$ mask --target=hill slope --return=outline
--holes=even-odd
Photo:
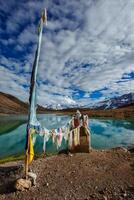
[[[21,101],[15,97],[9,94],[7,94],[0,92],[0,114],[27,114],[28,112],[28,104]],[[43,112],[44,110],[44,108],[40,106],[39,105],[38,112]]]

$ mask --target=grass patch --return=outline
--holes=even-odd
[[[25,155],[18,155],[16,156],[11,156],[1,159],[0,160],[0,164],[9,163],[7,162],[17,161],[24,160],[25,159]],[[44,153],[36,154],[35,153],[34,160],[35,160],[39,158],[50,157],[54,155],[57,155],[59,153],[55,152],[53,153],[49,152],[44,155]]]
[[[25,156],[24,155],[20,155],[18,156],[11,156],[4,158],[0,160],[0,164],[3,164],[8,162],[15,161],[24,160]]]

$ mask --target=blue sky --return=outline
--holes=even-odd
[[[0,87],[0,91],[11,94],[24,101],[28,101],[30,77],[37,43],[37,31],[38,23],[42,9],[46,7],[48,11],[48,25],[44,27],[38,75],[38,103],[45,106],[58,105],[72,106],[76,105],[83,106],[91,106],[111,97],[118,96],[134,91],[134,4],[133,0],[84,0],[73,0],[69,1],[63,0],[32,0],[26,1],[4,0],[0,0]]]

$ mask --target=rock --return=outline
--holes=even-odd
[[[72,157],[74,155],[69,152],[68,155],[68,156]]]
[[[127,195],[126,190],[123,195],[125,198]]]
[[[129,149],[128,147],[128,151],[132,153],[134,153],[134,147],[130,147]]]
[[[36,183],[37,175],[36,174],[32,172],[28,172],[28,177],[31,181],[32,185],[34,185],[35,187]]]
[[[104,192],[105,191],[102,190],[98,191],[100,194],[104,194]]]
[[[124,197],[127,197],[127,194],[125,192]]]
[[[24,179],[20,178],[21,179],[17,179],[15,185],[15,189],[20,191],[24,191],[25,189],[29,189],[31,186],[31,181],[29,180]]]
[[[47,182],[46,184],[48,188],[49,184],[49,183]]]
[[[104,200],[108,200],[107,196],[103,195]]]
[[[119,151],[117,150],[127,152],[129,151],[124,147],[117,147],[113,148],[113,150],[116,150]]]

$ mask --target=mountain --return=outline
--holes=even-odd
[[[21,101],[17,98],[9,94],[6,94],[2,92],[0,92],[0,114],[27,114],[28,112],[28,103],[25,103]],[[44,112],[45,109],[41,106],[38,106],[37,112],[38,111],[40,113]]]
[[[101,102],[101,104],[99,104],[97,108],[95,107],[94,109],[89,107],[85,108],[80,107],[64,108],[64,109],[59,106],[59,107],[55,109],[49,108],[45,108],[41,106],[38,106],[37,113],[49,113],[66,114],[73,115],[76,111],[78,109],[84,114],[88,114],[89,117],[101,117],[123,118],[121,119],[127,118],[134,119],[134,98],[133,94],[126,94],[128,95],[124,95],[118,98],[114,98],[106,101]],[[0,115],[7,114],[7,115],[14,114],[27,114],[28,112],[28,104],[21,101],[15,97],[11,95],[0,92]],[[115,106],[118,107],[120,108],[115,108]]]
[[[99,102],[97,106],[95,105],[94,109],[95,108],[100,109],[104,110],[102,109],[112,109],[119,108],[130,105],[134,104],[134,93],[127,93],[129,94],[125,94],[119,97],[111,98],[111,99],[100,102]]]
[[[90,109],[88,108],[95,109],[103,109],[101,110],[109,109],[122,108],[120,107],[128,106],[132,104],[134,104],[134,93],[127,93],[129,94],[125,94],[121,96],[113,98],[103,101],[97,103],[93,102],[89,104],[85,105],[80,105],[76,103],[74,105],[73,103],[68,105],[69,104],[67,104],[63,102],[62,104],[54,105],[45,105],[45,108],[51,110],[60,110],[71,109],[69,108],[74,109],[78,109],[76,108],[83,109]]]

